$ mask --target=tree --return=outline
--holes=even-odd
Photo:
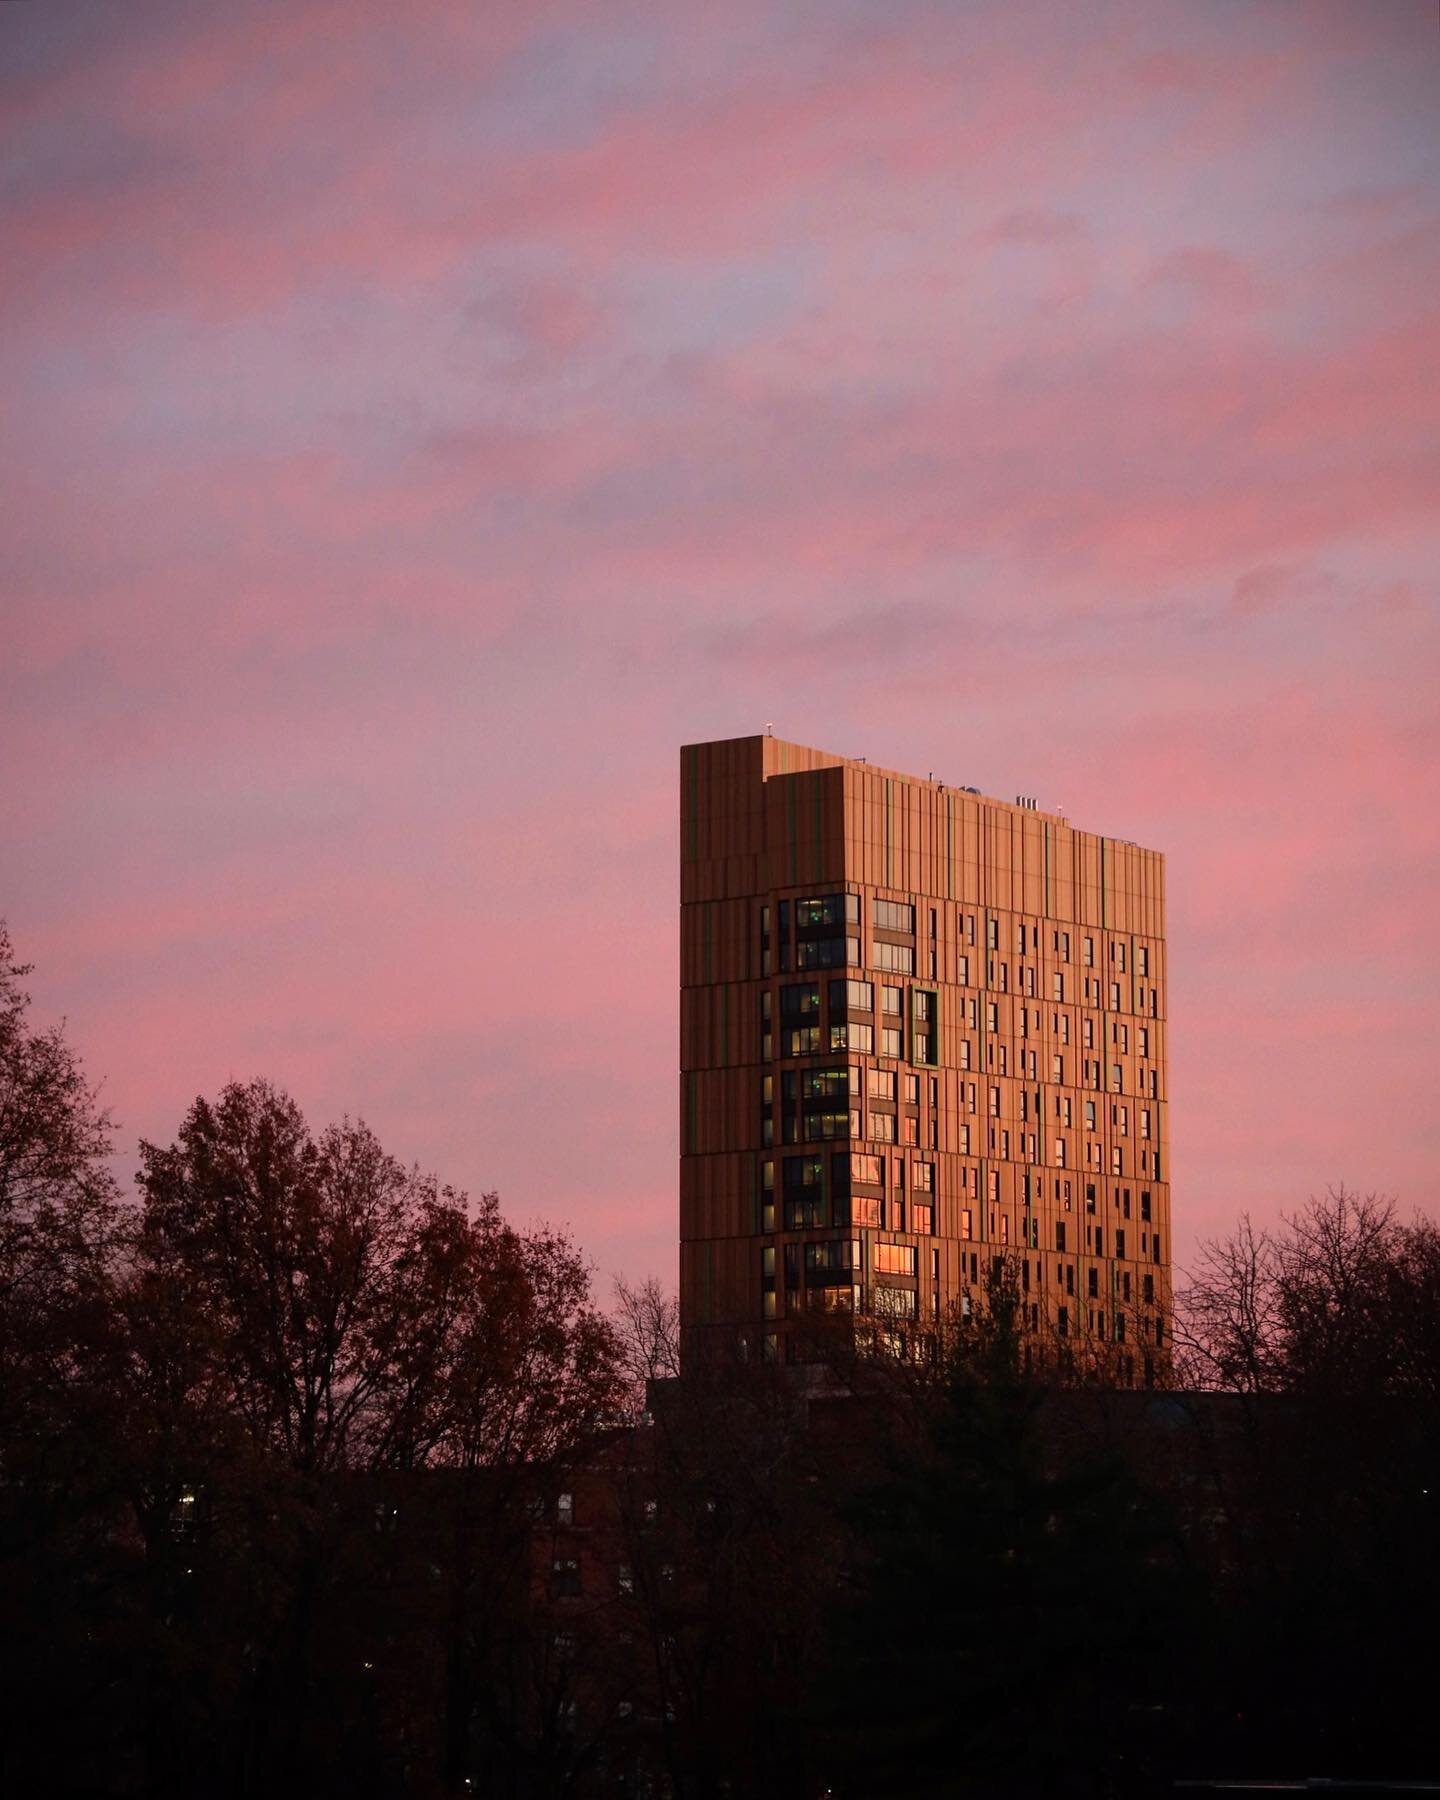
[[[21,984],[32,966],[17,963],[4,921],[0,921],[0,1416],[15,1425],[67,1369],[61,1349],[66,1318],[104,1278],[107,1252],[113,1243],[118,1219],[118,1189],[106,1163],[112,1147],[112,1126],[60,1024],[40,1033],[28,1025],[30,997]]]
[[[314,1136],[293,1100],[259,1080],[193,1103],[172,1145],[142,1144],[142,1208],[121,1293],[112,1391],[145,1427],[130,1463],[130,1498],[145,1540],[148,1607],[175,1617],[176,1569],[209,1597],[204,1625],[188,1642],[170,1633],[151,1674],[171,1729],[151,1739],[149,1766],[178,1790],[202,1777],[208,1746],[202,1718],[179,1748],[174,1723],[195,1693],[216,1692],[248,1784],[269,1788],[312,1786],[358,1757],[375,1780],[377,1722],[395,1710],[390,1750],[416,1739],[458,1785],[486,1733],[523,1734],[524,1719],[484,1714],[496,1672],[521,1654],[530,1604],[522,1496],[615,1405],[621,1392],[613,1332],[590,1303],[587,1268],[563,1235],[508,1226],[492,1194],[474,1203],[388,1156],[364,1123],[345,1121]],[[186,1522],[177,1552],[176,1508],[193,1507],[196,1530]]]
[[[1059,1370],[1027,1359],[1020,1293],[1012,1265],[992,1269],[982,1301],[940,1333],[938,1375],[911,1387],[915,1405],[881,1479],[858,1489],[850,1509],[851,1549],[836,1613],[830,1718],[837,1737],[836,1792],[875,1795],[1090,1793],[1119,1778],[1132,1747],[1131,1710],[1164,1700],[1176,1681],[1168,1646],[1185,1607],[1183,1569],[1173,1524],[1101,1439],[1068,1426],[1066,1410],[1091,1404],[1087,1384],[1061,1392]]]
[[[677,1298],[654,1275],[633,1286],[622,1278],[616,1279],[614,1314],[625,1372],[632,1390],[632,1407],[637,1413],[644,1410],[649,1382],[674,1379],[680,1375],[679,1311]]]
[[[1198,1269],[1177,1300],[1181,1349],[1192,1390],[1186,1399],[1198,1461],[1206,1462],[1214,1497],[1214,1578],[1226,1614],[1213,1669],[1213,1712],[1224,1721],[1245,1718],[1230,1746],[1230,1762],[1321,1769],[1328,1775],[1408,1775],[1427,1767],[1425,1661],[1414,1657],[1397,1620],[1429,1614],[1440,1600],[1440,1516],[1440,1232],[1426,1219],[1403,1223],[1391,1202],[1340,1187],[1262,1232],[1245,1220],[1231,1238],[1204,1246]],[[1343,1684],[1332,1679],[1337,1646],[1348,1651]],[[1216,1763],[1223,1761],[1226,1740],[1216,1734]]]
[[[5,925],[0,921],[0,1610],[8,1621],[0,1656],[0,1687],[16,1724],[43,1714],[46,1696],[63,1680],[82,1706],[94,1591],[88,1576],[105,1544],[107,1471],[95,1441],[75,1426],[85,1344],[108,1301],[111,1255],[120,1222],[117,1189],[108,1167],[112,1127],[61,1024],[39,1032],[29,1024],[30,998],[22,986],[30,967],[17,962]],[[24,1789],[32,1774],[25,1764],[25,1733],[0,1729],[0,1785]]]

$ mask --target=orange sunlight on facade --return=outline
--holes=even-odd
[[[815,1323],[862,1317],[901,1347],[910,1331],[975,1303],[999,1258],[1017,1284],[1025,1326],[1061,1356],[1088,1355],[1122,1382],[1150,1382],[1167,1361],[1170,1277],[1163,856],[1133,844],[1076,830],[1059,816],[759,735],[685,747],[681,751],[681,1316],[686,1357],[741,1338],[755,1354],[782,1361],[807,1360]]]

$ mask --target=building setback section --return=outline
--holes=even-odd
[[[686,1355],[742,1337],[754,1353],[786,1361],[804,1356],[805,1323],[820,1315],[869,1315],[896,1332],[969,1302],[998,1255],[1011,1259],[1029,1327],[1065,1345],[1103,1351],[1118,1380],[1152,1378],[1167,1350],[1170,1245],[1163,856],[1130,843],[1076,830],[1061,817],[761,735],[681,749],[681,1316]]]

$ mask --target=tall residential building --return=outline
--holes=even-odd
[[[975,1303],[997,1258],[1018,1281],[1026,1325],[1064,1353],[1099,1353],[1119,1380],[1151,1380],[1168,1355],[1170,1229],[1163,856],[1131,843],[1081,831],[1023,798],[1011,804],[944,782],[903,775],[763,735],[683,747],[681,757],[681,1321],[686,1356],[743,1337],[752,1354],[803,1361],[816,1319],[861,1316],[902,1340],[908,1326]]]

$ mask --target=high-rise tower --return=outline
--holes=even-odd
[[[1149,1381],[1167,1357],[1170,1289],[1163,856],[1130,843],[1077,830],[1059,816],[759,735],[683,747],[681,757],[681,1317],[685,1355],[743,1337],[753,1353],[786,1361],[805,1357],[809,1325],[824,1315],[870,1317],[895,1334],[972,1300],[1001,1256],[1017,1283],[1027,1325],[1058,1347],[1101,1354],[1118,1380]]]

